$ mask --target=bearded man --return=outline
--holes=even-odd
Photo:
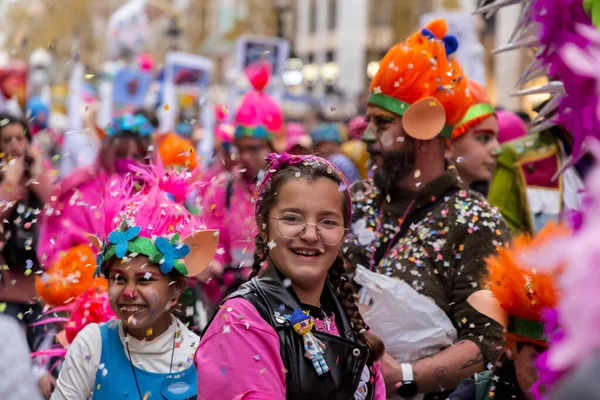
[[[448,393],[440,393],[456,387],[462,380],[493,365],[502,346],[503,326],[478,311],[477,300],[482,300],[480,280],[485,270],[485,258],[509,238],[509,231],[500,214],[479,194],[462,188],[455,167],[445,159],[446,146],[455,125],[461,121],[473,102],[460,66],[449,57],[458,47],[457,39],[446,35],[447,26],[444,20],[437,20],[392,48],[383,59],[379,71],[373,79],[367,112],[368,128],[365,134],[376,170],[373,179],[359,182],[353,186],[353,224],[343,251],[350,273],[360,266],[403,281],[422,296],[423,301],[435,303],[456,329],[457,339],[454,344],[431,356],[409,363],[386,356],[382,361],[382,369],[389,395],[396,391],[403,398],[425,393],[425,399],[446,399]],[[412,321],[397,321],[397,329],[400,333]],[[397,307],[417,307],[412,301]],[[369,323],[368,312],[364,319]]]

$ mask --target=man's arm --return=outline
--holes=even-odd
[[[471,377],[485,369],[484,358],[478,346],[473,341],[465,340],[454,345],[433,356],[424,358],[413,364],[413,373],[420,393],[428,393],[448,390],[456,387],[463,380]],[[403,381],[401,365],[386,354],[381,362],[383,373],[388,395],[395,392],[397,384]]]

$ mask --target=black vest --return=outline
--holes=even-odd
[[[294,309],[301,310],[302,306],[284,285],[278,271],[270,265],[259,278],[254,278],[244,284],[227,298],[242,297],[253,305],[265,321],[273,327],[279,336],[281,357],[286,371],[286,400],[317,400],[321,399],[344,400],[352,400],[360,383],[364,387],[365,383],[361,383],[361,375],[367,363],[369,352],[368,348],[358,342],[342,307],[338,300],[330,283],[326,283],[322,297],[334,313],[336,324],[340,333],[340,337],[312,329],[313,334],[326,346],[324,357],[330,369],[328,373],[318,376],[310,360],[306,358],[302,336],[295,332],[285,315],[290,315]],[[368,383],[368,395],[364,400],[373,400],[374,384]],[[369,373],[374,376],[374,368],[369,364]]]

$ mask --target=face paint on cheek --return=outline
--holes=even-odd
[[[121,294],[123,290],[123,289],[118,286],[115,284],[109,284],[108,295],[109,293],[109,300],[111,304],[115,304],[116,305]]]
[[[380,139],[382,147],[385,148],[390,148],[394,143],[393,135],[388,130],[381,135],[381,139]]]
[[[152,315],[154,316],[168,309],[169,304],[168,300],[162,298],[154,289],[149,288],[144,294],[144,298],[145,296],[149,308]]]

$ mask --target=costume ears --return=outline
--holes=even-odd
[[[436,99],[432,97],[428,97],[420,100],[414,103],[407,109],[402,118],[402,124],[405,132],[411,137],[417,140],[430,140],[436,137],[444,128],[446,121],[446,116],[445,111],[441,103]]]
[[[219,230],[206,230],[204,231],[198,231],[193,233],[184,239],[183,243],[190,247],[190,252],[182,259],[188,272],[187,276],[192,277],[197,275],[204,271],[208,267],[210,262],[214,257],[218,244]],[[86,234],[87,238],[96,249],[97,253],[101,251],[103,247],[102,242],[96,235]]]
[[[94,249],[96,252],[100,252],[102,250],[103,246],[102,241],[96,236],[92,234],[85,234],[85,235],[89,242],[93,245]]]
[[[467,300],[468,304],[472,306],[478,312],[485,315],[494,320],[504,327],[506,330],[508,327],[508,315],[502,308],[500,304],[491,291],[487,290],[480,290],[470,295]]]
[[[209,264],[213,259],[218,245],[219,231],[217,230],[196,231],[184,239],[183,243],[190,247],[190,252],[182,259],[186,267],[188,272],[187,276],[190,277],[196,276],[208,268]]]

